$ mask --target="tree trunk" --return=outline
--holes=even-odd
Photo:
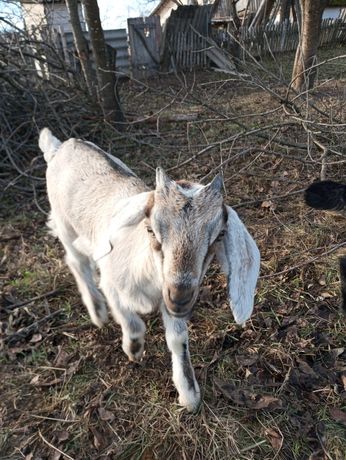
[[[292,10],[293,22],[296,23],[301,24],[301,13],[300,4],[299,0],[292,0]]]
[[[236,0],[231,0],[230,3],[230,13],[233,20],[234,30],[232,30],[232,26],[230,23],[228,26],[229,29],[231,26],[231,34],[236,39],[232,41],[231,47],[232,47],[231,51],[233,56],[235,65],[237,70],[239,70],[239,66],[241,61],[241,52],[240,37],[240,33],[241,21],[238,15],[236,5]]]
[[[66,0],[66,2],[70,17],[74,41],[76,49],[83,73],[88,91],[90,95],[96,101],[96,93],[89,54],[88,45],[83,33],[78,12],[78,0]]]
[[[281,0],[280,11],[280,22],[282,23],[286,21],[289,21],[290,11],[291,4],[291,0]]]
[[[327,4],[327,0],[301,0],[301,15],[302,17],[299,44],[296,52],[292,76],[292,86],[297,92],[307,89],[311,89],[313,86],[316,74],[316,69],[311,67],[316,63],[317,51],[319,40],[321,27],[322,15],[324,9]]]
[[[97,4],[97,0],[82,0],[85,12],[86,20],[88,26],[91,44],[96,66],[96,71],[98,83],[99,95],[104,115],[107,120],[119,123],[118,127],[120,128],[124,118],[120,103],[117,87],[115,69],[110,67],[107,58],[106,45],[99,15],[99,9]]]

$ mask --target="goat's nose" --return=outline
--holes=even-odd
[[[179,307],[185,306],[186,305],[191,301],[193,294],[193,289],[190,288],[192,287],[178,286],[171,286],[168,290],[168,292],[169,300],[174,304]]]

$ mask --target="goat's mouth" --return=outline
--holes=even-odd
[[[193,308],[197,298],[198,293],[198,289],[192,289],[187,292],[185,291],[183,294],[175,292],[175,296],[172,295],[172,291],[168,288],[163,292],[163,297],[165,305],[167,310],[170,315],[176,318],[182,318],[189,319],[192,313]]]

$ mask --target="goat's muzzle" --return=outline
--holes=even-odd
[[[179,317],[186,317],[191,311],[197,297],[198,289],[194,287],[183,285],[169,285],[164,291],[164,300],[168,311],[172,316]]]

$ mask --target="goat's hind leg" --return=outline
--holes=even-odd
[[[80,242],[72,227],[71,229],[54,226],[54,231],[57,235],[65,248],[66,255],[65,260],[75,278],[76,282],[84,304],[87,308],[89,314],[92,321],[96,326],[101,327],[107,319],[107,308],[102,295],[96,286],[95,277],[95,272],[92,261],[90,260],[89,256],[82,252]]]

